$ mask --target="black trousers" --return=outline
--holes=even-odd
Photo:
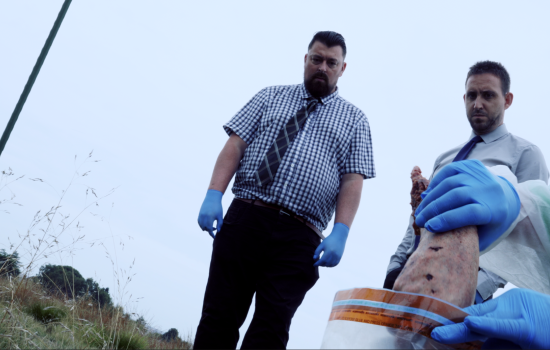
[[[209,276],[203,304],[202,316],[198,327],[193,349],[235,349],[239,339],[239,329],[245,320],[254,294],[256,293],[255,314],[243,340],[242,348],[286,348],[291,321],[295,312],[303,300],[307,291],[313,287],[319,277],[318,268],[313,266],[313,254],[320,242],[319,236],[303,223],[274,209],[257,206],[235,199],[228,210],[221,230],[214,240]]]

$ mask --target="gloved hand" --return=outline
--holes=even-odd
[[[343,255],[344,250],[349,231],[349,227],[342,223],[336,223],[333,228],[331,234],[322,241],[315,251],[313,258],[315,261],[314,266],[334,267],[339,263]],[[324,252],[322,257],[319,259],[321,252]]]
[[[200,210],[198,218],[198,223],[203,231],[208,231],[210,235],[214,238],[215,236],[213,232],[215,229],[218,233],[221,230],[223,222],[223,210],[222,206],[221,201],[223,194],[222,192],[213,189],[209,189],[207,193]],[[213,227],[214,221],[217,221],[217,227],[215,228]]]
[[[470,225],[478,225],[480,251],[484,250],[502,235],[514,221],[519,213],[521,204],[517,193],[512,185],[504,178],[493,176],[479,160],[466,160],[452,163],[444,167],[432,180],[428,188],[422,195],[423,201],[415,212],[417,226],[425,228],[432,232],[439,233]]]
[[[486,337],[510,341],[520,346],[524,349],[550,349],[550,296],[527,289],[513,289],[500,296],[484,303],[471,306],[463,310],[469,314],[462,323],[434,328],[431,334],[432,338],[439,342],[449,344],[465,342],[475,340],[482,340]]]

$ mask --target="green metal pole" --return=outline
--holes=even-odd
[[[59,29],[72,0],[65,0],[55,22],[33,69],[30,75],[23,91],[13,112],[0,141],[0,155],[1,155],[18,118],[36,79]]]

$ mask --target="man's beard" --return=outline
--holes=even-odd
[[[304,83],[306,88],[313,97],[320,98],[329,95],[334,88],[334,86],[330,86],[328,82],[328,76],[323,72],[319,71],[313,75],[308,79],[305,79]],[[321,81],[315,80],[315,78],[319,78],[324,79]]]
[[[501,114],[498,114],[489,116],[488,112],[474,110],[468,113],[468,119],[471,126],[474,131],[477,135],[482,135],[487,133],[493,131],[494,125],[499,122]],[[484,115],[487,119],[477,119],[477,121],[474,121],[474,114],[480,114]]]

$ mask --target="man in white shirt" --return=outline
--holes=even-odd
[[[512,104],[514,95],[510,92],[510,77],[505,68],[499,63],[487,61],[477,63],[470,68],[466,80],[466,89],[464,97],[467,118],[472,128],[468,143],[478,140],[466,153],[462,159],[477,159],[487,166],[504,165],[515,175],[519,183],[530,180],[541,180],[547,183],[549,175],[545,160],[539,148],[535,145],[526,140],[509,133],[504,123],[504,113]],[[392,257],[388,266],[384,288],[392,289],[395,281],[415,247],[415,235],[412,227],[413,219],[411,216],[405,236]],[[476,303],[480,303],[491,298],[493,293],[499,288],[504,287],[506,280],[482,268],[479,273],[476,297]],[[457,160],[459,153],[464,152],[465,144],[462,144],[441,154],[435,161],[432,178],[445,166]]]

